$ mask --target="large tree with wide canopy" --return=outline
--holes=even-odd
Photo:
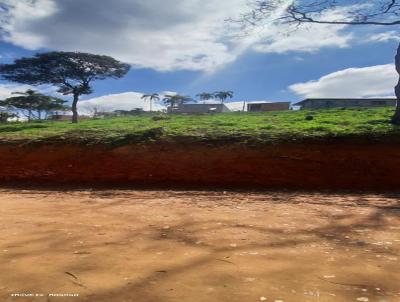
[[[73,99],[71,108],[72,112],[72,122],[76,123],[78,119],[77,104],[80,96],[92,93],[92,82],[96,80],[103,80],[109,78],[121,78],[129,71],[130,66],[115,59],[108,56],[77,52],[49,52],[37,54],[32,57],[16,59],[13,64],[4,64],[0,65],[0,74],[2,79],[16,82],[24,84],[37,85],[50,84],[58,87],[58,92],[67,95],[72,95]]]

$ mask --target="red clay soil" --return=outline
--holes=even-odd
[[[0,182],[28,182],[54,184],[110,184],[176,186],[210,186],[243,188],[248,187],[267,188],[310,189],[398,190],[400,186],[400,143],[396,142],[330,142],[320,143],[275,145],[252,147],[241,145],[233,145],[214,146],[203,143],[190,144],[166,143],[140,144],[117,147],[65,145],[30,146],[0,145]]]

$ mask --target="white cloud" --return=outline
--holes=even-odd
[[[28,27],[32,22],[39,21],[43,18],[50,16],[56,12],[56,6],[54,2],[50,0],[24,1],[3,0],[4,4],[8,5],[11,9],[1,11],[2,15],[1,21],[2,29],[6,34],[4,40],[14,43],[14,44],[23,46],[28,49],[36,49],[45,46],[45,36],[40,34],[40,32],[35,32],[25,31],[24,29]]]
[[[259,52],[270,53],[285,53],[294,51],[301,52],[316,52],[322,48],[331,47],[336,47],[343,48],[348,47],[354,36],[350,33],[345,33],[344,30],[349,26],[345,25],[315,24],[303,24],[299,27],[289,24],[284,24],[274,23],[264,28],[262,34],[264,38],[263,41],[255,45],[254,49]],[[349,10],[351,10],[352,6],[347,6],[342,8],[329,10],[323,13],[320,19],[327,20],[335,20],[346,19]]]
[[[0,100],[13,96],[12,92],[22,92],[31,89],[47,95],[51,95],[63,98],[64,96],[56,92],[57,89],[55,87],[48,85],[33,86],[29,85],[17,84],[0,84]]]
[[[372,42],[381,42],[396,41],[400,41],[400,36],[398,32],[394,31],[389,31],[385,32],[372,35],[367,39],[367,41]]]
[[[47,48],[59,50],[83,51],[108,54],[138,67],[152,68],[163,71],[180,69],[199,70],[212,70],[221,65],[234,61],[237,55],[235,50],[239,43],[232,43],[228,41],[225,19],[238,13],[240,9],[245,7],[246,0],[213,0],[205,2],[201,0],[130,0],[116,0],[109,2],[71,0],[67,1],[55,0],[22,0],[17,3],[13,0],[5,0],[11,7],[4,30],[9,33],[3,38],[8,42],[30,49]]]
[[[0,100],[2,100],[11,96],[12,96],[12,92],[18,91],[22,91],[19,89],[26,90],[25,87],[20,85],[6,84],[0,84]]]
[[[247,9],[248,0],[138,0],[88,1],[74,0],[63,1],[59,0],[2,0],[12,8],[4,19],[2,27],[7,34],[2,38],[6,41],[28,49],[38,49],[43,48],[59,50],[80,51],[107,54],[129,63],[137,67],[150,68],[161,71],[180,70],[194,70],[211,71],[236,60],[248,47],[255,46],[256,51],[281,53],[291,51],[309,52],[318,50],[323,47],[347,47],[352,36],[342,32],[343,26],[335,26],[313,25],[302,28],[288,36],[283,35],[289,28],[274,25],[272,19],[268,21],[263,30],[257,29],[250,35],[239,39],[232,37],[232,27],[224,20],[234,18]],[[291,0],[284,0],[280,9],[271,16],[276,17]]]
[[[336,97],[375,97],[394,96],[394,87],[398,77],[394,65],[390,64],[386,65],[380,65],[361,68],[351,68],[335,72],[324,76],[317,80],[303,83],[299,83],[289,86],[289,89],[298,95],[305,98]]]
[[[257,52],[268,53],[286,53],[295,51],[300,52],[318,52],[321,48],[334,47],[343,48],[348,47],[353,36],[350,32],[346,34],[342,33],[343,26],[334,26],[315,24],[289,34],[285,34],[286,30],[280,32],[278,27],[277,29],[272,27],[265,33],[266,41],[255,45],[254,48]]]
[[[115,110],[130,110],[138,108],[141,108],[148,111],[150,106],[149,102],[142,99],[143,94],[138,92],[124,92],[126,93],[112,94],[80,101],[78,104],[78,109],[80,113],[84,114],[88,114],[96,107],[98,111],[107,112],[111,112]],[[162,103],[158,102],[153,102],[153,111],[158,111],[166,108]]]

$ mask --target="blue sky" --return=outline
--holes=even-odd
[[[146,4],[138,0],[126,1],[122,0],[104,1],[99,6],[97,1],[53,0],[20,1],[16,4],[9,0],[1,0],[7,4],[13,3],[9,12],[3,12],[3,33],[0,45],[0,63],[9,63],[15,58],[49,50],[84,51],[109,55],[133,65],[128,75],[124,79],[94,82],[94,93],[83,97],[87,104],[99,104],[110,109],[145,106],[140,101],[140,93],[170,91],[193,96],[200,92],[210,92],[218,90],[233,90],[235,95],[232,101],[297,101],[307,97],[353,97],[392,96],[394,86],[397,80],[393,65],[394,53],[399,42],[398,27],[355,27],[318,25],[300,29],[288,36],[281,32],[286,30],[273,25],[245,37],[231,37],[232,30],[224,21],[227,17],[234,16],[246,9],[245,0],[209,0],[206,6],[201,0],[149,0]],[[0,97],[5,97],[13,90],[24,88],[12,83],[0,82]],[[170,11],[159,7],[158,2],[167,7],[174,7]],[[333,15],[344,14],[342,12],[329,12]],[[80,12],[76,15],[75,10],[78,5]]]

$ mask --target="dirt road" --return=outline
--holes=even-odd
[[[81,190],[23,190],[1,189],[0,194],[0,301],[113,301],[156,302],[185,301],[191,302],[236,301],[240,302],[275,301],[372,301],[387,302],[400,301],[400,195],[374,195],[267,192],[259,193],[179,191]]]

